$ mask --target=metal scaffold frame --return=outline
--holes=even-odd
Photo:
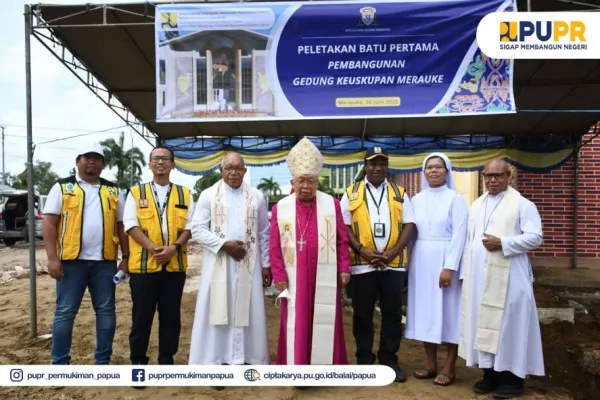
[[[133,130],[151,145],[155,144],[158,138],[155,134],[148,129],[144,122],[121,103],[118,99],[84,63],[68,50],[67,46],[55,35],[52,28],[81,27],[81,25],[69,24],[64,21],[83,12],[78,12],[46,22],[41,16],[39,11],[43,4],[32,6],[27,3],[24,7],[26,90],[27,150],[28,210],[34,210],[33,157],[32,111],[31,65],[31,36],[35,38],[80,81]],[[37,296],[35,240],[29,240],[30,289],[30,336],[35,339],[38,335],[37,324]],[[85,12],[99,11],[100,16],[98,24],[88,24],[84,27],[114,26],[112,27],[138,25],[137,23],[107,24],[107,10],[131,14],[132,12],[108,5],[102,5],[96,6],[88,5],[89,7]],[[35,213],[28,213],[28,238],[35,238]],[[150,15],[135,14],[153,21],[142,24],[154,25],[154,17]]]
[[[154,25],[154,16],[135,13],[108,5],[89,6],[85,12],[77,12],[53,20],[45,21],[41,16],[39,11],[43,4],[32,7],[26,5],[25,17],[29,22],[31,28],[26,30],[35,38],[62,64],[99,99],[120,118],[125,122],[125,124],[151,145],[155,144],[158,137],[148,129],[144,121],[138,117],[122,104],[112,91],[75,55],[70,52],[67,47],[53,32],[53,28],[82,28],[80,24],[68,24],[67,19],[85,13],[98,13],[98,23],[82,25],[87,28],[104,27],[111,27],[143,25]],[[109,10],[137,16],[151,20],[151,22],[139,23],[108,23],[106,14]],[[26,17],[29,12],[30,18]]]
[[[511,146],[519,135],[535,133],[551,138],[553,134],[569,133],[575,139],[583,124],[589,122],[585,129],[592,125],[592,114],[581,109],[597,99],[597,66],[594,60],[578,60],[571,69],[557,62],[521,60],[516,68],[515,85],[519,85],[518,98],[531,103],[531,99],[546,98],[551,89],[556,89],[560,95],[547,101],[544,110],[532,109],[505,118],[506,127],[502,130],[496,128],[500,123],[497,116],[479,116],[472,125],[470,117],[438,117],[433,124],[423,127],[427,120],[403,119],[390,121],[371,119],[320,121],[282,121],[219,123],[202,121],[184,124],[156,124],[153,104],[146,99],[139,99],[156,91],[154,80],[147,76],[153,76],[155,68],[150,49],[150,37],[145,33],[139,37],[131,31],[155,24],[154,1],[145,3],[56,5],[52,4],[28,4],[24,5],[25,41],[27,151],[28,206],[31,211],[34,207],[31,63],[31,40],[32,36],[135,132],[152,145],[167,139],[196,136],[204,147],[203,132],[214,137],[270,137],[272,141],[282,137],[295,137],[319,135],[340,136],[352,136],[364,140],[379,136],[437,136],[436,140],[464,135],[470,143],[477,135],[503,135]],[[112,41],[99,40],[93,51],[103,50],[108,54],[107,48],[117,41],[125,43],[120,56],[132,54],[129,64],[123,60],[124,69],[113,69],[112,74],[127,82],[121,86],[110,86],[111,80],[100,68],[106,67],[106,57],[94,57],[72,44],[79,33],[87,32],[87,27],[99,33],[122,30],[121,35]],[[554,7],[561,10],[597,8],[600,0],[517,0],[521,11],[546,11]],[[29,241],[31,338],[37,338],[36,281],[35,241]],[[202,3],[225,2],[221,0],[165,0],[160,3]],[[29,237],[34,238],[35,213],[28,213]],[[127,80],[135,80],[139,71],[135,67],[143,68],[146,77],[129,86]],[[572,74],[563,74],[568,69]],[[247,3],[254,0],[240,0]]]

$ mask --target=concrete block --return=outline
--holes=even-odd
[[[566,321],[567,322],[574,323],[575,315],[575,310],[572,308],[538,308],[538,314],[540,323],[545,324],[550,324],[556,322]]]

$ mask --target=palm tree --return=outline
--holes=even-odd
[[[132,147],[125,151],[124,148],[124,133],[122,132],[117,142],[112,138],[100,142],[104,149],[105,165],[109,168],[117,167],[116,182],[120,189],[126,189],[141,182],[142,168],[146,166],[146,160],[141,150],[136,147]]]
[[[281,195],[281,191],[280,187],[278,183],[274,181],[273,177],[268,178],[262,178],[260,183],[257,185],[257,189],[263,192],[267,198],[267,202],[269,202],[270,197],[275,196]]]
[[[221,179],[221,173],[214,171],[209,174],[205,175],[199,179],[197,181],[194,187],[194,201],[197,201],[199,196],[202,191],[209,188]]]

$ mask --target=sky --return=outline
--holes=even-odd
[[[60,176],[67,176],[75,164],[75,159],[81,148],[94,141],[98,142],[110,138],[117,140],[121,132],[125,133],[126,149],[133,145],[141,149],[147,159],[152,146],[125,125],[123,121],[99,99],[32,36],[31,41],[33,142],[35,146],[33,159],[52,162],[52,169]],[[27,160],[26,139],[25,52],[23,6],[34,1],[2,0],[3,22],[0,26],[0,47],[3,56],[0,65],[0,125],[5,126],[5,164],[5,171],[15,175],[23,171]],[[257,185],[262,177],[273,177],[281,186],[289,184],[290,175],[285,164],[271,167],[250,167],[251,185]],[[199,177],[173,170],[171,177],[172,182],[192,188]],[[89,3],[96,4],[123,3],[123,0],[92,0],[54,0],[45,2],[55,4],[78,4]],[[106,169],[101,176],[113,180],[117,169],[110,170]],[[141,179],[150,180],[152,175],[147,166]],[[76,138],[68,138],[77,135],[84,135]],[[139,1],[126,0],[130,3]]]

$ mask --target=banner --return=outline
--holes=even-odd
[[[477,25],[489,13],[514,10],[513,0],[402,0],[369,3],[355,1],[266,3],[174,4],[158,5],[156,13],[157,122],[175,122],[273,120],[402,117],[469,115],[516,112],[512,84],[513,61],[487,58],[478,48],[476,38]]]
[[[379,365],[292,366],[282,365],[246,365],[240,366],[202,365],[115,365],[107,366],[85,365],[2,365],[0,369],[0,386],[164,386],[361,386],[385,386],[394,382],[395,373],[390,367]]]

